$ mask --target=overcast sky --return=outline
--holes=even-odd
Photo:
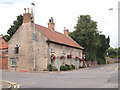
[[[0,0],[0,34],[7,34],[7,31],[13,23],[13,21],[17,19],[16,16],[17,16],[24,13],[24,8],[30,8],[32,7],[31,2],[34,2],[35,4],[35,23],[39,24],[43,26],[48,27],[48,22],[51,16],[52,17],[54,18],[55,26],[55,30],[62,33],[65,26],[71,32],[75,30],[74,27],[76,24],[79,16],[82,15],[90,15],[92,18],[92,20],[97,21],[98,29],[98,31],[102,31],[102,33],[106,35],[106,37],[110,36],[110,43],[111,47],[115,47],[114,48],[118,46],[118,9],[117,11],[118,5],[118,1],[120,0]],[[110,11],[109,12],[109,8],[114,8],[114,10]]]

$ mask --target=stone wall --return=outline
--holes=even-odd
[[[12,72],[13,70],[14,72],[15,68],[14,66],[11,66],[11,60],[15,58],[14,49],[16,45],[16,44],[20,46],[19,48],[19,52],[17,58],[18,56],[17,61],[17,71],[25,70],[28,71],[33,71],[34,67],[34,41],[32,40],[33,26],[31,23],[23,23],[21,26],[16,32],[13,36],[8,43],[8,55],[9,57],[8,62],[9,68]],[[35,41],[35,55],[36,59],[35,57],[36,70],[42,70],[46,68],[47,70],[47,63],[46,65],[47,59],[47,48],[46,50],[47,46],[45,40],[45,38],[41,33],[40,31],[36,29],[35,38],[36,38]]]
[[[50,48],[52,44],[54,47],[54,52],[55,56],[59,58],[59,69],[61,65],[62,67],[63,63],[63,59],[60,59],[60,57],[63,53],[63,46],[65,49],[65,58],[66,56],[65,60],[65,64],[71,65],[70,64],[70,59],[67,59],[67,55],[70,55],[70,48],[72,51],[72,64],[74,64],[74,57],[77,56],[78,57],[82,57],[82,50],[78,49],[65,46],[51,43],[50,44],[49,46]],[[57,63],[55,59],[54,67],[55,65],[56,67],[56,63]],[[77,64],[77,60],[75,60],[75,66]],[[51,55],[52,54],[50,49],[49,47],[50,54]],[[49,60],[49,63],[51,63],[51,60]],[[79,65],[79,60],[78,63],[78,68],[80,64]],[[80,52],[80,56],[79,56],[79,52]]]
[[[106,59],[106,64],[112,63],[116,63],[120,62],[120,60],[116,58],[109,58],[111,59]]]
[[[91,62],[93,61],[85,61],[91,66],[89,67],[96,66],[98,65],[98,62],[96,61]]]

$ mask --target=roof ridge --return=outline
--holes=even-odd
[[[46,27],[35,23],[35,25],[41,26],[45,28],[50,29]]]

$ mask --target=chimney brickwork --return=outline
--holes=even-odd
[[[64,27],[64,33],[65,35],[69,35],[69,30]]]
[[[55,25],[53,19],[53,18],[52,16],[50,20],[49,18],[48,28],[53,29],[51,30],[55,31]]]
[[[23,15],[23,23],[27,23],[31,22],[31,14],[29,12],[29,7],[28,9],[28,13],[26,13],[26,8],[24,8],[25,12]]]

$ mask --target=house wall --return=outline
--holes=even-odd
[[[34,43],[32,39],[33,27],[34,26],[30,23],[23,23],[21,26],[16,32],[13,36],[8,43],[8,55],[9,57],[8,62],[9,70],[14,71],[15,71],[15,67],[13,66],[11,66],[11,60],[15,58],[14,49],[16,45],[16,44],[20,46],[19,48],[19,52],[17,58],[18,56],[17,61],[17,71],[25,70],[28,71],[33,71],[34,69]],[[47,48],[45,40],[45,38],[36,28],[35,39],[36,37],[35,42],[35,57],[36,55],[35,62],[36,60],[35,65],[36,65],[35,69],[37,70],[40,70],[47,69],[47,62],[46,64],[47,60],[46,55],[47,55],[47,51],[46,47]]]
[[[74,61],[74,57],[76,56],[79,57],[82,57],[82,50],[78,49],[65,46],[52,43],[49,43],[51,44],[48,46],[51,47],[52,44],[54,47],[54,52],[55,56],[59,58],[59,69],[61,65],[62,67],[63,63],[63,59],[60,59],[60,57],[63,53],[63,46],[65,49],[65,56],[66,56],[65,60],[65,64],[69,64],[70,66],[70,59],[67,59],[67,55],[70,55],[70,49],[72,49],[72,58],[73,56],[72,61],[72,65]],[[52,54],[51,51],[51,49],[49,48],[49,52],[50,50],[50,56]],[[55,59],[55,63],[54,66],[56,66],[56,62],[57,63]],[[49,60],[49,63],[51,63],[51,60]],[[78,62],[78,67],[79,65],[79,60]],[[79,56],[79,52],[80,52],[80,56]]]
[[[7,56],[5,57],[0,58],[0,69],[8,69],[8,57]]]

